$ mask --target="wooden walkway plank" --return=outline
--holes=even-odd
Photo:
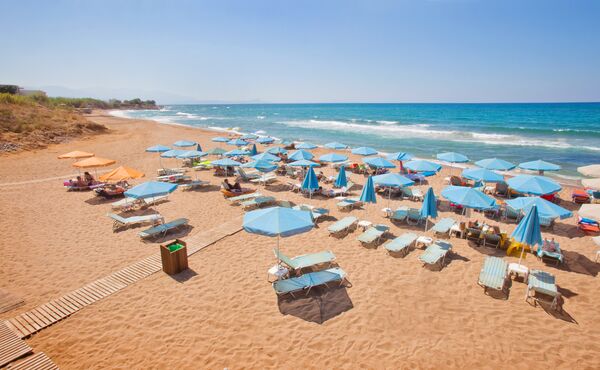
[[[0,325],[0,368],[11,362],[33,351],[30,346],[15,333],[3,322]]]
[[[7,367],[7,369],[14,370],[59,370],[58,366],[52,362],[50,358],[42,352],[40,352],[26,358],[22,361],[16,364],[12,364]]]

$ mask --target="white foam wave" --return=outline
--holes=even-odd
[[[376,121],[376,122],[381,124],[388,125],[393,125],[399,123],[398,121],[379,120]]]
[[[133,118],[128,114],[132,112],[131,110],[112,110],[108,112],[109,114],[109,115],[121,118]]]
[[[256,116],[256,118],[262,120],[266,118],[266,116],[265,116],[260,115]]]
[[[424,138],[445,140],[459,142],[475,142],[492,145],[531,146],[566,149],[573,148],[583,149],[591,151],[600,151],[600,147],[592,146],[584,146],[559,140],[543,140],[524,137],[516,135],[500,134],[493,134],[474,132],[468,132],[452,130],[439,130],[428,129],[429,125],[367,125],[349,122],[330,120],[317,120],[312,119],[308,120],[285,121],[277,122],[288,126],[308,128],[322,130],[345,131],[351,131],[364,134],[374,134],[387,137],[406,138]]]

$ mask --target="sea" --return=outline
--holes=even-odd
[[[498,157],[516,164],[539,159],[561,165],[563,170],[548,175],[571,179],[578,179],[577,167],[600,162],[600,103],[441,104],[349,104],[218,104],[170,105],[158,110],[139,110],[113,111],[114,115],[131,118],[142,118],[155,120],[162,123],[186,125],[219,131],[234,131],[242,133],[257,133],[261,135],[301,142],[307,141],[319,145],[335,141],[354,147],[365,146],[372,147],[383,153],[408,152],[422,159],[434,159],[437,153],[452,151],[467,155],[472,162],[485,158]]]

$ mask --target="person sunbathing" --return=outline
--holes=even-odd
[[[84,180],[87,184],[89,186],[93,185],[95,181],[94,177],[88,172],[86,172],[88,171],[84,172]]]
[[[89,185],[83,180],[81,176],[77,176],[77,179],[75,183],[75,186],[80,187],[85,187]]]

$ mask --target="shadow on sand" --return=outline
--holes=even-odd
[[[353,308],[353,304],[348,295],[346,287],[342,286],[337,288],[317,287],[312,289],[309,294],[300,297],[294,298],[290,296],[278,297],[278,304],[280,312],[285,315],[291,315],[306,321],[313,322],[320,324]]]

